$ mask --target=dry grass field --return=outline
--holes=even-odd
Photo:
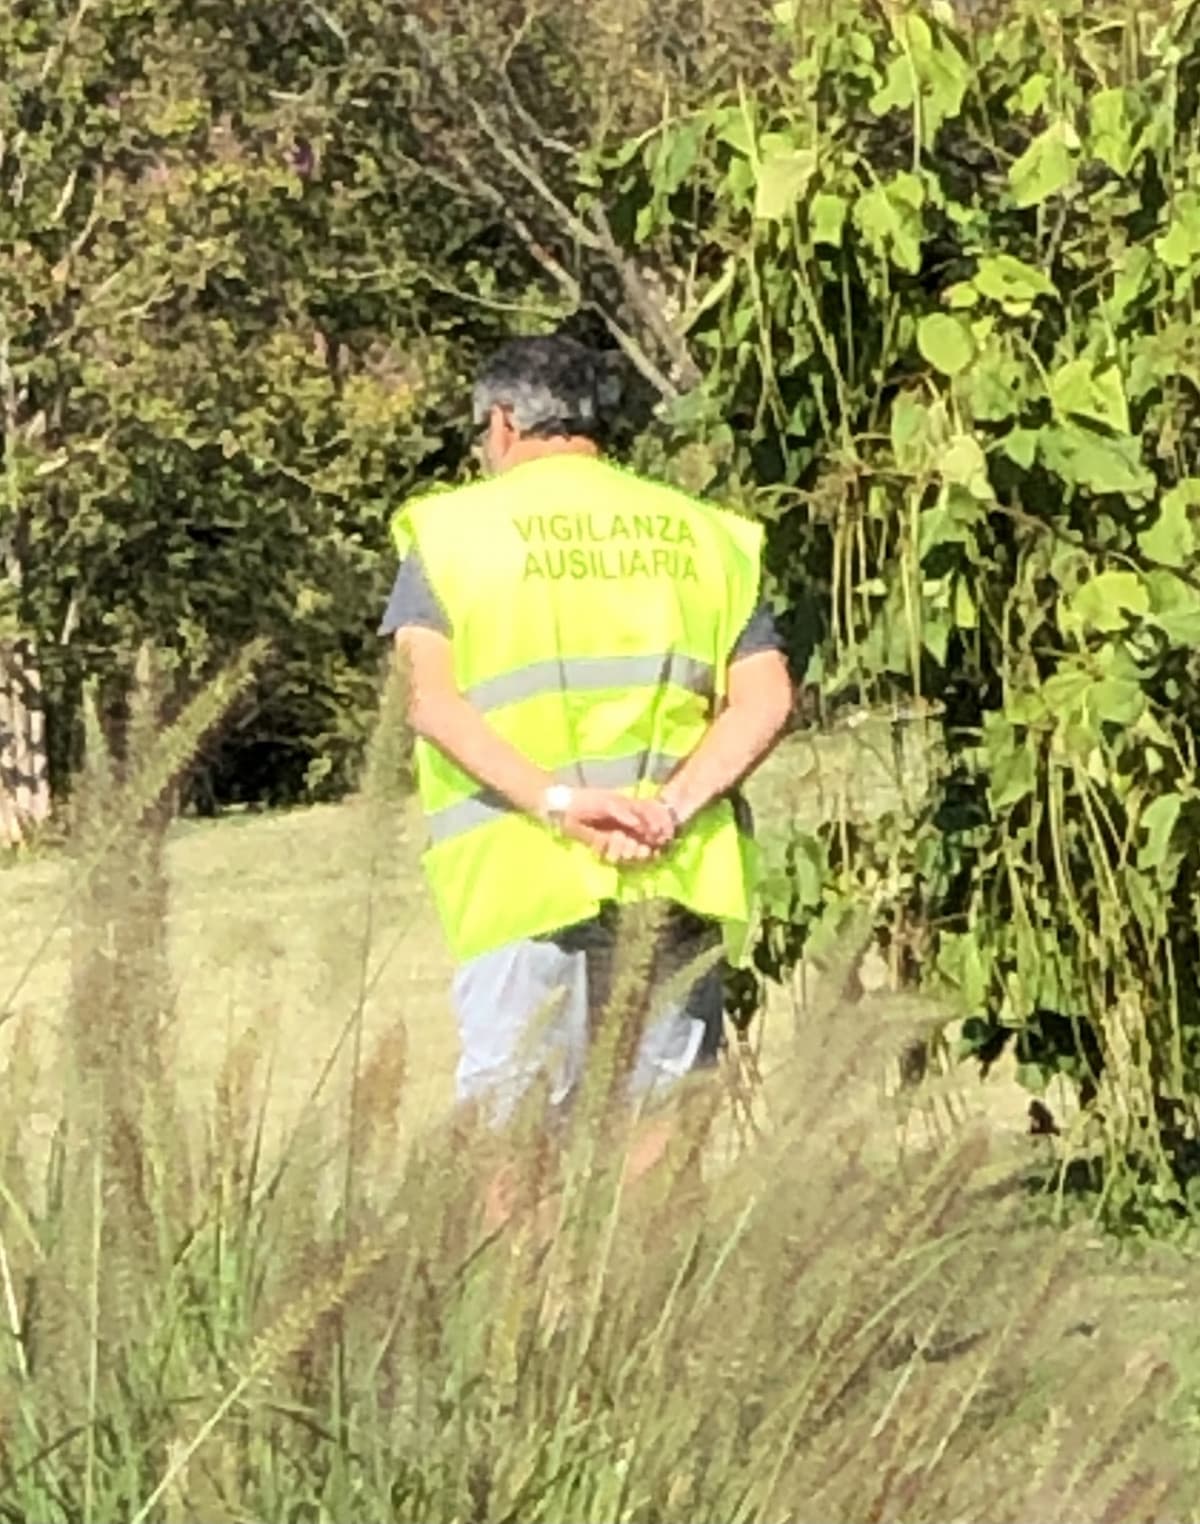
[[[367,1054],[382,1043],[403,1041],[406,1053],[401,1125],[410,1138],[446,1111],[451,1099],[457,1044],[447,998],[451,966],[420,870],[421,823],[415,810],[391,819],[387,839],[379,839],[378,818],[361,802],[274,814],[236,814],[217,821],[184,821],[173,827],[167,851],[170,894],[168,921],[172,1011],[170,1038],[178,1087],[202,1112],[231,1056],[252,1041],[260,1050],[260,1076],[268,1078],[267,1138],[286,1139],[304,1114],[341,1104],[353,1041]],[[0,1046],[28,1033],[46,1089],[30,1115],[32,1128],[55,1113],[54,1071],[71,969],[72,865],[67,857],[46,857],[10,866],[0,877]],[[762,831],[772,832],[793,821],[810,828],[820,817],[876,813],[905,793],[916,800],[929,777],[925,728],[871,718],[826,736],[794,738],[754,783],[752,797]],[[810,968],[791,986],[774,990],[759,1039],[766,1075],[790,1057],[807,1008],[841,998]],[[886,989],[885,972],[868,957],[862,970],[866,999],[843,1013],[845,1022],[895,1025],[900,1040],[927,1015]],[[963,1074],[955,1092],[957,1105],[985,1109],[1000,1126],[1020,1129],[1025,1101],[1002,1073],[983,1089]],[[887,1077],[873,1072],[859,1079],[846,1103],[873,1108]]]
[[[251,1040],[262,1051],[261,1072],[269,1075],[268,1136],[286,1137],[307,1110],[338,1105],[351,1032],[360,1012],[364,1048],[400,1034],[407,1048],[403,1109],[406,1127],[415,1129],[447,1107],[457,1047],[445,999],[450,965],[420,874],[417,846],[403,832],[386,844],[370,841],[363,809],[348,804],[269,816],[239,815],[218,822],[182,823],[172,833],[167,852],[171,892],[168,926],[173,1008],[170,1038],[179,1090],[203,1111],[231,1054]],[[32,861],[0,874],[0,1007],[8,1014],[0,1043],[27,1031],[43,1071],[45,1116],[54,1115],[53,1072],[70,982],[72,865],[62,858]]]

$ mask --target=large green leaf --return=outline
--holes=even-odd
[[[735,106],[723,108],[713,113],[712,124],[718,141],[726,144],[740,155],[750,156],[754,148],[753,122],[742,108]]]
[[[1090,686],[1085,696],[1085,702],[1088,713],[1095,721],[1122,726],[1129,726],[1136,722],[1145,708],[1145,697],[1141,685],[1135,679],[1110,677],[1099,680]]]
[[[1151,600],[1151,618],[1173,644],[1185,647],[1200,646],[1200,593],[1173,572],[1153,570],[1144,574]]]
[[[999,422],[1013,417],[1023,410],[1033,392],[1031,371],[1027,362],[1017,359],[1004,348],[994,343],[987,346],[978,356],[965,379],[966,394],[972,417],[978,421]],[[1026,466],[1032,464],[1032,449]]]
[[[1011,430],[1002,440],[1001,448],[1006,456],[1024,470],[1030,470],[1035,463],[1041,438],[1041,431],[1019,427]]]
[[[884,84],[870,102],[871,110],[879,117],[893,110],[910,111],[915,104],[919,110],[921,134],[929,142],[935,137],[943,122],[958,115],[970,80],[970,67],[944,31],[935,32],[921,14],[909,13],[898,18],[895,24],[897,41],[901,49],[889,62]]]
[[[1200,193],[1185,190],[1175,198],[1166,232],[1155,241],[1155,250],[1164,263],[1175,268],[1188,268],[1200,252]]]
[[[917,341],[920,352],[925,360],[944,375],[951,376],[957,375],[969,365],[974,355],[974,344],[970,329],[963,320],[945,313],[933,313],[921,318],[917,330]]]
[[[951,605],[954,621],[959,629],[974,630],[979,627],[979,608],[971,588],[964,575],[956,575],[954,583]]]
[[[817,156],[812,149],[777,146],[771,146],[758,165],[755,216],[763,220],[781,220],[789,215],[806,190],[816,170]]]
[[[1187,478],[1163,495],[1154,521],[1137,535],[1139,547],[1148,557],[1166,566],[1186,567],[1195,555],[1198,543],[1192,510],[1200,505],[1200,478]]]
[[[970,70],[965,61],[948,39],[943,38],[926,58],[917,60],[921,84],[920,94],[923,131],[927,140],[933,140],[944,122],[959,116],[971,77]]]
[[[1103,424],[1122,434],[1128,434],[1130,426],[1128,408],[1120,370],[1114,360],[1097,363],[1084,358],[1067,362],[1052,373],[1049,379],[1050,397],[1056,411],[1062,415],[1075,415]]]
[[[945,610],[930,608],[925,609],[921,630],[923,646],[939,665],[945,666],[948,652],[949,638],[953,631],[952,621]]]
[[[1046,427],[1039,432],[1038,442],[1039,454],[1048,468],[1069,484],[1085,488],[1094,493],[1145,496],[1154,490],[1154,477],[1142,464],[1139,440],[1129,436],[1110,438],[1073,425]]]
[[[844,226],[849,206],[842,196],[826,191],[820,191],[813,196],[808,206],[809,226],[813,243],[840,247],[843,240]]]
[[[1064,190],[1074,180],[1076,136],[1067,122],[1060,121],[1051,125],[1034,140],[1010,168],[1009,181],[1015,203],[1019,207],[1030,207],[1041,203]]]
[[[948,483],[964,488],[971,498],[982,501],[991,500],[992,494],[986,458],[977,440],[969,435],[959,434],[952,439],[939,457],[939,464],[942,477]]]
[[[1042,110],[1050,93],[1051,82],[1049,76],[1041,71],[1030,75],[1008,100],[1008,106],[1017,116],[1032,117]]]
[[[1066,663],[1043,683],[1038,695],[1042,714],[1060,719],[1078,710],[1093,682],[1092,672],[1072,663]]]
[[[1135,154],[1135,125],[1130,114],[1127,91],[1119,86],[1097,92],[1089,102],[1090,147],[1093,154],[1120,176],[1128,175],[1133,163]]]
[[[1134,571],[1105,571],[1087,581],[1075,592],[1068,605],[1070,613],[1083,627],[1110,633],[1124,629],[1130,616],[1145,615],[1150,609],[1149,592],[1143,578]]]
[[[1037,761],[1035,752],[1028,741],[1018,736],[1011,725],[998,716],[989,715],[984,732],[984,752],[988,769],[988,795],[992,810],[1003,811],[1021,802],[1033,793],[1037,777]]]
[[[940,545],[949,544],[973,545],[983,513],[982,504],[985,499],[962,486],[944,478],[945,484],[936,501],[922,510],[919,518],[918,541],[918,554],[922,560]]]
[[[1019,314],[1025,311],[1040,296],[1057,296],[1057,291],[1053,283],[1043,272],[1010,254],[1004,253],[980,259],[972,284],[982,295],[998,302]]]
[[[895,109],[908,110],[912,107],[918,86],[916,72],[911,59],[902,54],[893,58],[889,63],[884,84],[870,101],[870,109],[877,116],[883,116]]]
[[[876,253],[906,272],[915,274],[920,270],[923,227],[924,186],[917,176],[904,172],[888,182],[874,186],[860,197],[854,208],[854,221]]]
[[[1110,321],[1116,322],[1123,318],[1128,308],[1148,289],[1155,262],[1151,249],[1142,243],[1128,249],[1118,261],[1114,272],[1112,293],[1105,305]]]
[[[990,986],[995,943],[990,936],[973,930],[961,933],[944,932],[938,937],[936,966],[939,974],[959,990],[964,1006],[970,1011],[981,1011],[984,1007]]]
[[[915,475],[930,469],[933,447],[931,410],[910,392],[899,394],[892,408],[890,431],[891,444],[896,463],[900,470]]]
[[[656,192],[665,196],[674,195],[685,182],[696,166],[702,141],[707,129],[707,123],[699,118],[687,118],[667,126],[657,144],[657,153],[653,161],[652,176]]]
[[[960,543],[965,536],[965,530],[954,521],[944,496],[921,511],[918,524],[918,555],[923,561],[933,549],[947,543]]]
[[[1138,868],[1148,871],[1160,871],[1166,866],[1173,836],[1185,802],[1182,795],[1172,792],[1153,799],[1142,813],[1138,825],[1145,834],[1138,851]]]

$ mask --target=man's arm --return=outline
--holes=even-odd
[[[779,650],[762,650],[735,660],[729,666],[727,704],[697,747],[662,789],[660,798],[671,810],[681,826],[712,802],[736,786],[766,757],[786,729],[793,707],[793,690],[785,658]]]
[[[556,781],[554,776],[533,763],[489,726],[486,720],[459,692],[453,669],[451,641],[432,629],[411,626],[398,629],[395,636],[398,657],[407,661],[409,676],[409,718],[414,731],[439,749],[472,778],[503,795],[518,811],[540,817],[546,790]],[[575,787],[564,825],[567,832],[615,862],[648,858],[661,830],[657,817],[644,804],[605,790]]]

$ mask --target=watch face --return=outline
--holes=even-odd
[[[553,814],[562,814],[569,808],[572,797],[572,791],[568,785],[555,785],[547,790],[546,802],[549,812]]]

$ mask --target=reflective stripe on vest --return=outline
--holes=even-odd
[[[675,652],[660,655],[604,656],[548,660],[530,664],[512,672],[493,677],[468,689],[465,696],[478,711],[486,712],[544,694],[565,691],[597,691],[648,686],[677,686],[712,701],[716,691],[716,677],[713,665]]]

